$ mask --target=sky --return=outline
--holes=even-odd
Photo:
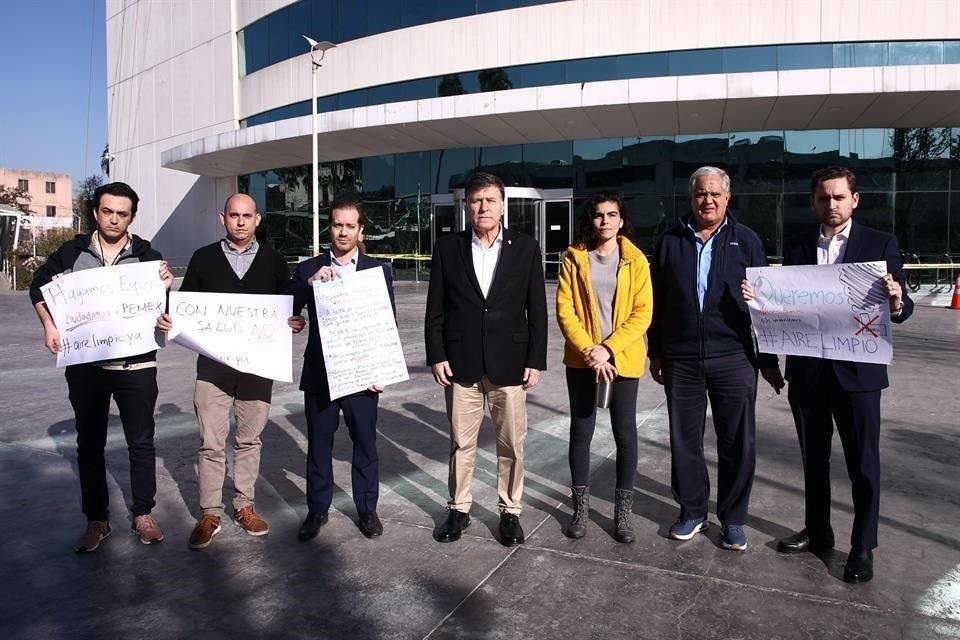
[[[4,81],[0,93],[0,166],[71,174],[74,188],[87,176],[100,173],[99,159],[107,139],[107,102],[105,40],[105,0],[0,0],[4,25],[1,54]]]

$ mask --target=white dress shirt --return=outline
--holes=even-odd
[[[832,238],[828,239],[824,236],[822,227],[821,225],[817,246],[817,265],[831,265],[842,262],[849,239],[849,235],[854,222],[850,218],[844,228],[836,232]]]
[[[335,256],[332,251],[330,252],[331,264],[332,267],[338,274],[343,275],[356,272],[357,260],[359,253],[359,247],[357,247],[352,254],[339,260]]]
[[[475,232],[472,232],[472,258],[475,272],[482,292],[486,299],[494,276],[502,245],[503,237],[502,224],[498,230],[498,235],[489,248],[484,247]]]

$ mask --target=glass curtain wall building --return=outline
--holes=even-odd
[[[223,233],[215,215],[227,195],[238,190],[252,195],[267,218],[262,231],[289,257],[311,253],[313,222],[311,141],[314,125],[318,131],[320,235],[324,238],[329,204],[339,191],[358,191],[368,210],[367,250],[377,254],[428,255],[437,236],[464,228],[462,185],[472,170],[498,174],[508,186],[505,224],[536,237],[552,261],[570,242],[579,205],[598,190],[615,189],[625,194],[641,247],[648,251],[666,226],[686,212],[689,173],[705,163],[725,168],[733,178],[733,213],[759,233],[772,260],[781,256],[784,240],[813,222],[807,196],[810,173],[827,164],[847,165],[857,173],[862,194],[858,220],[895,233],[903,250],[931,263],[960,252],[960,5],[940,0],[865,3],[776,0],[748,4],[750,16],[736,14],[724,0],[647,1],[541,0],[195,0],[187,5],[156,0],[128,3],[107,1],[108,81],[111,176],[134,185],[142,197],[138,231],[169,256],[185,256]],[[317,68],[315,95],[306,35],[336,43]],[[691,24],[692,16],[709,16],[710,30]],[[319,116],[311,119],[314,98]]]
[[[857,129],[801,131],[759,131],[695,135],[612,138],[432,151],[367,157],[323,164],[321,171],[322,201],[328,204],[333,193],[343,190],[359,191],[365,201],[372,228],[367,232],[369,250],[382,253],[421,253],[430,251],[433,194],[445,194],[460,188],[471,171],[484,170],[500,176],[508,187],[529,187],[543,191],[570,190],[574,213],[593,192],[613,189],[624,193],[640,247],[648,252],[669,223],[688,212],[688,176],[703,163],[721,167],[731,175],[733,215],[756,230],[773,260],[782,255],[783,240],[810,227],[809,177],[816,168],[840,163],[857,173],[861,198],[856,220],[896,235],[902,250],[936,263],[947,253],[960,253],[960,128],[915,128],[911,129]],[[266,214],[273,241],[290,256],[305,253],[310,237],[309,165],[248,174],[240,178],[241,189],[252,195]]]

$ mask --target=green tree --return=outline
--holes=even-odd
[[[81,232],[86,232],[95,228],[95,222],[93,218],[93,210],[94,206],[93,199],[94,193],[103,183],[103,178],[99,175],[94,175],[86,177],[77,187],[74,196],[73,207],[73,212],[81,221]]]
[[[29,208],[29,204],[31,200],[30,194],[24,190],[17,188],[7,187],[0,184],[0,205],[4,205],[15,208],[25,213],[32,213]]]

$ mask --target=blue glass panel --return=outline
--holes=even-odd
[[[669,53],[654,53],[652,54],[636,54],[619,56],[615,57],[616,75],[618,79],[667,76],[669,72]]]
[[[943,43],[943,60],[944,64],[960,64],[960,41],[947,41]]]
[[[561,142],[537,143],[523,145],[523,161],[526,171],[530,178],[531,186],[541,189],[573,189],[573,141],[563,141]]]
[[[782,45],[777,47],[777,69],[782,70],[822,68],[831,68],[833,64],[833,46],[828,44],[809,44],[805,45]]]
[[[918,254],[922,262],[939,262],[947,251],[949,232],[949,194],[945,192],[926,192],[898,193],[896,198],[895,219],[894,227],[900,251]]]
[[[887,43],[856,43],[854,44],[836,44],[833,48],[833,67],[849,67],[882,66],[887,65],[888,49]]]
[[[576,195],[588,195],[597,191],[611,189],[620,189],[623,181],[623,138],[580,140],[574,142],[573,156],[574,166],[574,189]]]
[[[272,14],[265,19],[268,30],[268,64],[274,64],[290,57],[289,42],[290,44],[289,16],[288,12],[283,9]]]
[[[435,9],[434,20],[438,21],[462,17],[476,14],[476,5],[475,0],[440,0]]]
[[[432,152],[431,173],[434,193],[448,193],[453,189],[463,186],[468,175],[476,169],[475,149],[471,148],[447,149]]]
[[[840,131],[834,130],[789,131],[784,132],[784,191],[795,192],[808,196],[811,176],[816,169],[839,163]]]
[[[729,143],[727,134],[698,134],[696,135],[679,135],[675,137],[675,144],[673,148],[674,170],[674,192],[686,198],[689,193],[689,178],[699,168],[707,165],[717,167],[730,173],[729,156],[728,151]]]
[[[772,70],[776,69],[777,59],[777,51],[775,46],[760,46],[756,47],[746,47],[723,49],[722,54],[722,69],[724,73],[735,73]]]
[[[288,14],[288,27],[287,36],[289,40],[288,45],[289,57],[293,57],[302,54],[309,53],[309,45],[302,35],[314,36],[306,32],[311,23],[311,8],[309,4],[301,1],[286,8],[285,10]]]
[[[545,86],[556,84],[562,84],[567,81],[566,66],[564,62],[554,62],[511,67],[506,70],[508,76],[513,84],[513,88]]]
[[[439,78],[437,82],[436,95],[442,97],[458,95],[469,93],[464,85],[464,74],[450,74],[450,75]]]
[[[618,79],[617,66],[617,57],[612,57],[597,58],[574,60],[565,63],[566,69],[566,82],[581,82],[602,81]]]
[[[520,0],[477,0],[477,13],[484,13],[516,8],[520,6]]]
[[[361,159],[363,191],[365,198],[377,199],[392,198],[394,194],[395,177],[394,172],[394,155],[381,155],[368,157]]]
[[[697,51],[681,51],[669,53],[669,75],[693,75],[719,73],[722,71],[722,55],[721,50],[699,50]]]
[[[906,128],[893,130],[891,134],[892,153],[896,168],[896,190],[903,191],[947,190],[950,185],[951,130],[944,128]]]
[[[645,136],[637,138],[627,138],[623,139],[624,161],[624,176],[623,189],[625,193],[635,194],[673,194],[673,164],[672,166],[674,136]]]
[[[335,43],[345,42],[362,37],[368,34],[366,27],[366,5],[355,0],[336,0],[336,18],[337,30]]]
[[[731,164],[730,172],[733,193],[758,193],[781,192],[783,185],[783,160],[784,140],[783,133],[779,131],[762,131],[758,132],[739,132],[730,135],[729,159]]]
[[[335,15],[335,0],[310,0],[311,12],[311,23],[310,32],[302,35],[307,35],[318,41],[330,41],[336,43],[340,42],[337,33]]]
[[[396,197],[405,197],[416,196],[419,191],[421,196],[431,193],[430,172],[431,152],[418,152],[398,154],[395,157],[395,189]]]
[[[889,65],[902,65],[941,64],[943,59],[943,49],[942,42],[892,42],[889,46]]]
[[[401,28],[401,3],[396,0],[366,0],[367,9],[366,13],[367,25],[366,29],[367,33],[372,34],[381,33]]]
[[[395,4],[399,5],[400,11],[400,20],[402,27],[407,27],[425,24],[434,20],[436,16],[437,0],[403,0],[399,2],[392,0]]]
[[[893,129],[858,129],[856,130],[845,130],[840,132],[840,156],[845,159],[842,164],[850,168],[857,176],[858,187],[861,191],[882,190],[892,188],[894,173],[893,146]]]
[[[250,74],[269,65],[268,44],[268,29],[266,20],[261,20],[250,25],[240,33],[245,63],[245,73]]]

